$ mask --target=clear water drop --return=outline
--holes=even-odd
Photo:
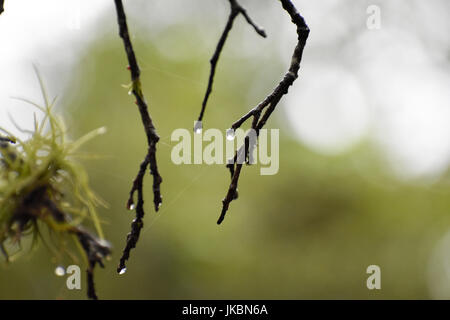
[[[234,139],[235,137],[235,130],[233,128],[229,128],[228,130],[227,128],[226,135],[227,140],[231,140],[230,141]]]
[[[64,267],[60,266],[58,266],[55,268],[55,272],[56,276],[57,276],[61,277],[65,275],[65,271]]]
[[[105,127],[99,127],[101,128],[97,129],[97,133],[100,134],[105,134],[107,132],[107,128]]]
[[[200,134],[202,131],[202,121],[195,121],[194,124],[194,131],[196,134]]]
[[[130,211],[133,211],[136,207],[134,203],[132,204],[130,204],[128,208]]]
[[[111,246],[111,245],[107,240],[103,239],[99,239],[98,243],[102,246],[106,248],[110,248]]]
[[[123,268],[119,271],[119,275],[122,275],[126,273],[127,269],[125,266],[124,268]]]

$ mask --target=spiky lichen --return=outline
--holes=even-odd
[[[100,222],[96,212],[96,207],[105,203],[89,188],[87,172],[76,160],[79,155],[78,150],[83,144],[96,136],[105,132],[104,128],[97,129],[74,141],[67,140],[65,127],[61,118],[51,112],[56,100],[49,101],[40,77],[37,72],[45,103],[44,107],[24,99],[43,113],[43,119],[38,122],[35,115],[34,128],[29,139],[23,140],[14,137],[7,131],[0,128],[6,135],[0,139],[0,249],[8,261],[12,258],[8,249],[19,245],[22,237],[31,234],[35,244],[42,236],[40,231],[43,227],[47,228],[52,236],[53,247],[73,257],[78,255],[71,253],[66,241],[70,237],[80,249],[81,254],[87,263],[88,293],[89,298],[96,299],[93,280],[93,269],[98,262],[103,267],[102,260],[110,254],[110,246],[103,238]],[[97,233],[97,237],[90,233],[81,223],[91,222]]]

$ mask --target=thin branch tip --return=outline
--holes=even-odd
[[[289,15],[293,23],[297,28],[297,37],[298,41],[291,59],[290,67],[280,82],[273,91],[261,102],[258,105],[232,124],[231,128],[235,130],[253,116],[251,128],[256,132],[256,138],[258,138],[260,130],[262,129],[284,95],[288,93],[289,89],[298,77],[298,73],[300,68],[300,64],[302,60],[303,52],[310,30],[303,18],[290,0],[279,0],[283,8]],[[224,219],[229,208],[230,203],[237,198],[237,188],[241,171],[242,165],[238,160],[239,156],[245,151],[245,159],[247,164],[249,163],[250,151],[253,146],[249,146],[249,133],[245,137],[245,143],[237,150],[231,164],[227,164],[227,168],[230,170],[231,180],[229,188],[226,196],[222,202],[222,210],[219,218],[216,224],[221,224]],[[235,0],[230,0],[230,2],[235,2]]]
[[[229,0],[230,6],[230,11],[226,25],[220,37],[217,45],[213,55],[209,61],[211,66],[207,87],[202,103],[200,114],[197,120],[202,122],[209,98],[212,92],[214,79],[217,67],[218,62],[229,34],[233,26],[234,21],[239,14],[242,14],[248,23],[253,27],[257,34],[265,38],[267,37],[265,30],[257,25],[250,17],[245,9],[239,4],[237,0]]]
[[[144,211],[143,180],[148,167],[153,179],[153,200],[156,212],[158,211],[162,201],[160,186],[163,181],[158,169],[156,157],[156,146],[160,138],[157,133],[152,119],[148,111],[148,106],[141,88],[140,75],[141,74],[137,60],[129,34],[126,17],[123,5],[122,0],[114,0],[117,14],[117,20],[119,28],[119,36],[122,38],[128,62],[127,68],[130,72],[132,84],[132,92],[135,97],[147,139],[148,147],[147,153],[145,158],[140,165],[139,170],[133,182],[127,203],[127,208],[130,210],[136,209],[136,216],[131,225],[131,230],[127,237],[125,247],[117,269],[119,274],[126,268],[125,263],[129,258],[131,250],[136,247],[143,224]],[[135,206],[134,202],[134,196],[137,192],[137,202]]]

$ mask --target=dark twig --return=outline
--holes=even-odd
[[[136,219],[132,220],[131,231],[127,236],[127,242],[117,270],[118,274],[126,271],[125,262],[129,257],[131,249],[135,247],[140,235],[140,231],[143,226],[142,219],[144,215],[143,186],[143,178],[148,166],[153,177],[153,185],[154,207],[157,212],[162,202],[160,190],[160,186],[162,179],[158,171],[156,156],[156,145],[159,140],[155,127],[148,111],[148,107],[141,89],[140,76],[140,71],[130,38],[124,8],[121,0],[115,0],[119,29],[119,34],[123,41],[129,65],[128,69],[130,70],[132,83],[132,92],[136,99],[136,103],[138,107],[146,134],[148,143],[148,151],[146,156],[134,181],[126,207],[130,210],[134,209],[134,193],[138,192],[138,201],[136,207]]]
[[[1,15],[4,11],[4,0],[0,0],[0,13]]]
[[[271,94],[266,97],[263,101],[238,120],[232,125],[231,129],[235,130],[250,118],[253,117],[252,128],[258,138],[261,129],[263,128],[270,116],[277,106],[282,97],[287,94],[289,89],[297,78],[304,49],[310,30],[304,20],[290,0],[279,0],[283,8],[290,16],[292,21],[297,27],[298,42],[294,51],[289,69],[282,80],[276,87]],[[223,205],[221,214],[217,222],[219,224],[223,221],[230,204],[236,198],[237,192],[237,188],[242,166],[242,162],[238,161],[240,157],[237,156],[245,151],[245,158],[248,159],[251,146],[249,146],[249,134],[247,134],[245,140],[245,144],[239,148],[235,156],[227,166],[231,174],[231,182],[226,196],[223,200]],[[265,113],[260,117],[263,112]]]
[[[223,32],[220,38],[214,53],[210,61],[211,67],[207,88],[202,104],[202,106],[198,121],[202,121],[208,100],[212,90],[214,79],[216,69],[219,58],[229,34],[233,26],[234,21],[236,17],[240,14],[242,14],[246,20],[255,30],[261,37],[266,37],[266,33],[263,28],[257,26],[249,16],[244,8],[235,0],[229,0],[230,6],[231,8],[227,23]]]
[[[111,254],[111,246],[106,240],[100,240],[83,227],[81,226],[74,226],[69,229],[70,233],[75,234],[86,255],[88,261],[87,276],[87,294],[89,299],[98,300],[98,297],[96,293],[94,279],[94,270],[97,263],[104,269],[103,259],[107,257]],[[50,212],[54,220],[60,223],[67,223],[73,219],[70,216],[59,209],[57,205],[46,195],[47,187],[43,186],[32,193],[30,197],[33,198],[39,199],[40,203]],[[29,205],[33,207],[39,206],[38,204],[30,203]]]
[[[143,218],[145,213],[143,207],[144,202],[143,197],[143,179],[148,166],[151,161],[148,154],[142,163],[141,163],[139,172],[133,183],[133,187],[130,193],[130,197],[128,201],[127,208],[132,210],[135,205],[133,201],[133,197],[135,190],[138,193],[136,209],[136,217],[133,221],[131,225],[131,232],[127,236],[126,246],[124,250],[121,258],[119,263],[118,272],[122,273],[126,271],[126,262],[129,258],[130,253],[131,249],[135,248],[140,236],[140,232],[143,226]]]
[[[111,254],[111,249],[110,245],[107,241],[99,239],[81,226],[72,226],[69,230],[69,232],[77,236],[78,240],[86,255],[88,261],[87,276],[87,294],[89,299],[98,300],[98,297],[96,293],[94,279],[94,269],[97,263],[104,269],[103,259],[107,257]],[[46,208],[56,222],[61,223],[69,223],[72,219],[69,215],[60,210],[56,204],[47,196],[48,186],[44,186],[39,188],[38,188],[28,196],[25,202],[30,208],[35,208],[40,205]],[[20,220],[22,224],[31,219],[37,219],[30,214],[27,214],[25,219],[21,217],[22,221]],[[23,212],[28,212],[30,209],[23,208]]]
[[[240,163],[236,164],[236,168],[235,169],[233,164],[233,171],[230,185],[226,196],[224,200],[223,201],[223,206],[220,217],[219,218],[217,222],[217,224],[221,224],[224,219],[230,203],[237,198],[236,196],[237,192],[238,182],[240,176],[242,165],[242,163]]]

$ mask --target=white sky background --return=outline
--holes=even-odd
[[[343,3],[338,0],[304,1],[294,1],[301,10],[312,30],[306,49],[299,80],[285,100],[284,112],[292,130],[302,143],[320,153],[333,154],[347,151],[362,139],[369,137],[379,146],[398,174],[404,177],[436,177],[447,169],[450,159],[450,80],[449,74],[450,28],[450,4],[444,0],[421,0],[375,1],[381,7],[381,30],[368,30],[366,26],[367,7],[375,2],[354,0]],[[6,0],[5,11],[0,17],[0,115],[1,125],[18,134],[7,117],[8,112],[23,127],[32,128],[32,110],[23,103],[12,99],[13,95],[41,102],[39,88],[32,67],[33,63],[37,65],[47,80],[50,94],[63,92],[70,79],[71,72],[78,62],[77,57],[99,34],[95,32],[97,21],[113,8],[113,0]],[[149,27],[149,37],[176,23],[188,22],[205,29],[205,39],[215,44],[228,14],[228,2],[219,0],[154,0],[150,1],[124,0],[128,14],[136,16]],[[263,43],[239,18],[235,27],[242,25],[243,46],[231,49],[227,53],[249,57],[258,53],[261,46],[279,48],[280,60],[288,63],[295,41],[295,30],[277,1],[257,0],[241,0],[257,22],[266,28],[270,37]],[[163,41],[159,48],[169,54],[175,54],[181,50],[173,50],[173,43]],[[204,28],[209,23],[215,28]]]

